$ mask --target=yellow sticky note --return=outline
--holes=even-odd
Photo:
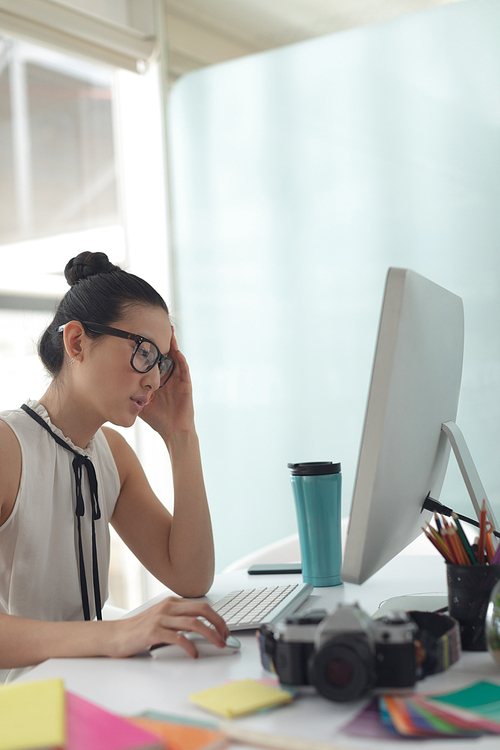
[[[66,744],[65,697],[63,681],[59,679],[49,679],[47,680],[10,684],[0,688],[0,750],[27,750],[31,748],[63,748]]]
[[[290,702],[293,697],[287,692],[249,679],[226,684],[190,695],[190,700],[202,708],[229,718],[251,713]]]

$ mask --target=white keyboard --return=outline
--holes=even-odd
[[[309,596],[313,589],[312,585],[308,583],[294,583],[283,585],[269,586],[251,589],[234,590],[210,606],[222,616],[231,631],[251,629],[256,629],[265,623],[277,622],[292,614]]]

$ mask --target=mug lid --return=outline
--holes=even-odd
[[[288,463],[288,467],[291,471],[292,476],[312,476],[319,475],[336,474],[341,472],[341,463],[325,462],[305,462],[303,463]]]

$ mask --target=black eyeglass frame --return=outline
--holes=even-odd
[[[157,364],[161,374],[163,362],[171,362],[169,369],[163,371],[168,373],[166,379],[159,387],[163,387],[170,378],[175,369],[175,363],[172,358],[162,354],[156,344],[145,337],[108,326],[102,324],[85,321],[79,321],[87,331],[95,333],[103,334],[130,340],[135,341],[135,346],[130,359],[130,364],[135,371],[142,374],[150,372]],[[140,346],[143,342],[147,342],[156,349],[157,354],[152,364],[145,370],[139,370],[133,363],[134,358]],[[58,327],[58,332],[63,331],[66,324]]]

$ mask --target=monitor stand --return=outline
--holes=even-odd
[[[500,531],[497,522],[462,432],[455,422],[449,421],[442,424],[441,429],[450,442],[476,514],[479,521],[483,499],[485,501],[487,517],[495,530]],[[410,595],[391,598],[383,602],[372,616],[377,617],[385,615],[391,610],[441,611],[448,606],[447,593],[442,594],[430,594]],[[430,508],[427,498],[423,508],[440,512],[439,508],[441,504],[437,501],[431,501],[435,506]],[[445,515],[451,515],[452,509],[442,506]]]
[[[483,500],[485,501],[487,517],[495,530],[500,531],[494,514],[466,443],[462,432],[455,422],[449,421],[442,424],[441,429],[446,435],[451,445],[468,491],[478,519],[480,518],[481,507]]]

